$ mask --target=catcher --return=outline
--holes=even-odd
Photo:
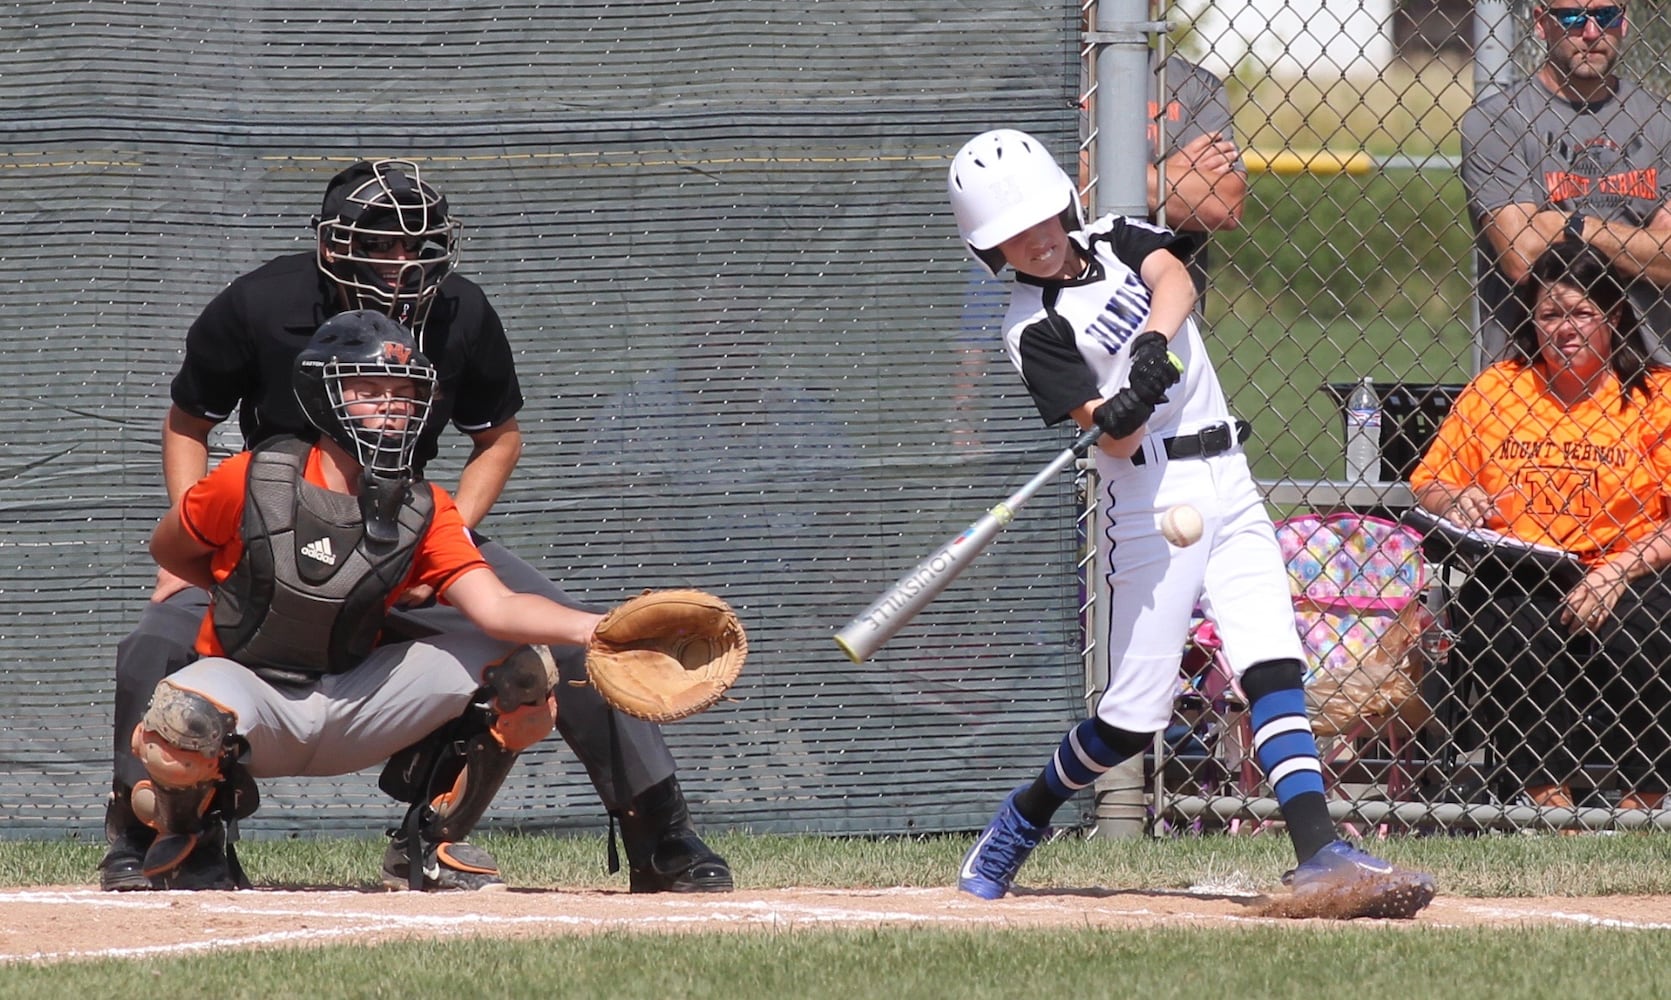
[[[184,493],[154,531],[150,548],[159,565],[214,594],[197,639],[198,660],[158,684],[131,744],[150,776],[133,790],[134,812],[159,834],[145,855],[143,871],[159,889],[221,889],[247,885],[233,849],[237,821],[257,808],[256,778],[349,773],[388,760],[380,786],[411,806],[386,851],[381,877],[388,888],[479,890],[504,887],[493,857],[463,840],[484,813],[518,753],[547,735],[555,725],[557,670],[546,643],[588,644],[588,665],[611,691],[634,687],[610,671],[646,669],[665,686],[688,676],[692,690],[653,699],[649,711],[697,712],[714,702],[740,669],[746,646],[741,627],[722,601],[696,592],[646,595],[602,616],[508,589],[481,557],[447,491],[412,475],[413,453],[429,413],[437,375],[406,328],[376,310],[341,313],[323,324],[297,359],[292,385],[301,408],[318,430],[310,439],[280,436],[228,459]],[[376,646],[386,611],[394,598],[418,583],[430,586],[482,630]],[[674,657],[692,657],[688,672]]]

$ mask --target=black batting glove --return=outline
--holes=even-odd
[[[1132,362],[1129,384],[1146,403],[1156,405],[1167,401],[1166,390],[1181,379],[1182,374],[1172,362],[1166,337],[1155,331],[1146,331],[1134,338],[1128,349]]]
[[[1126,438],[1142,428],[1154,411],[1154,405],[1146,401],[1131,387],[1118,391],[1092,411],[1092,420],[1107,435],[1113,438]]]

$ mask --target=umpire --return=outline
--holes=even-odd
[[[275,435],[304,433],[309,426],[291,391],[292,362],[324,320],[343,310],[376,309],[409,326],[439,374],[436,407],[417,449],[417,471],[436,455],[438,438],[448,421],[471,438],[473,446],[453,494],[466,523],[474,531],[500,494],[521,454],[517,413],[523,404],[512,353],[499,318],[480,287],[456,273],[460,228],[443,197],[408,160],[357,161],[330,180],[317,221],[317,250],[280,256],[236,279],[209,303],[188,331],[185,356],[171,387],[172,404],[163,426],[163,467],[171,503],[208,472],[210,431],[236,411],[246,448]],[[732,871],[695,833],[669,750],[657,726],[612,711],[589,686],[566,685],[557,729],[585,767],[611,817],[619,822],[634,892],[732,890]],[[118,644],[114,714],[114,780],[105,820],[109,849],[99,866],[101,889],[151,890],[141,864],[155,832],[134,817],[130,791],[147,774],[128,746],[156,683],[192,661],[194,637],[207,605],[207,593],[161,570],[156,588],[137,628]],[[470,630],[475,627],[421,589],[406,594],[387,624],[410,636]],[[541,594],[565,606],[591,611],[505,548],[477,533],[475,541],[493,569],[513,590]],[[583,648],[553,646],[562,680],[585,680]]]

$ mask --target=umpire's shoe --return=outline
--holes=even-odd
[[[154,888],[150,879],[144,875],[143,864],[146,853],[154,836],[154,832],[147,827],[142,835],[137,831],[120,833],[111,842],[105,855],[98,865],[100,886],[103,891],[142,891]]]
[[[634,798],[630,809],[620,816],[622,842],[628,857],[630,890],[634,893],[671,892],[730,892],[735,887],[729,864],[703,842],[692,825],[687,803],[676,777],[669,778]]]
[[[107,805],[105,825],[109,848],[98,866],[101,891],[143,891],[154,889],[151,879],[144,874],[144,858],[156,836],[155,830],[139,822],[132,812],[130,800],[131,791],[124,786],[116,786]]]
[[[488,851],[465,842],[434,842],[425,844],[422,858],[421,891],[497,891],[506,889],[496,861]],[[386,851],[382,867],[382,885],[392,891],[413,889],[410,871],[408,843],[404,830],[391,832],[391,841]]]

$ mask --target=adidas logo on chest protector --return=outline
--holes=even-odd
[[[330,538],[326,536],[304,544],[300,549],[301,555],[328,566],[334,566],[336,562],[336,556],[333,549]]]

